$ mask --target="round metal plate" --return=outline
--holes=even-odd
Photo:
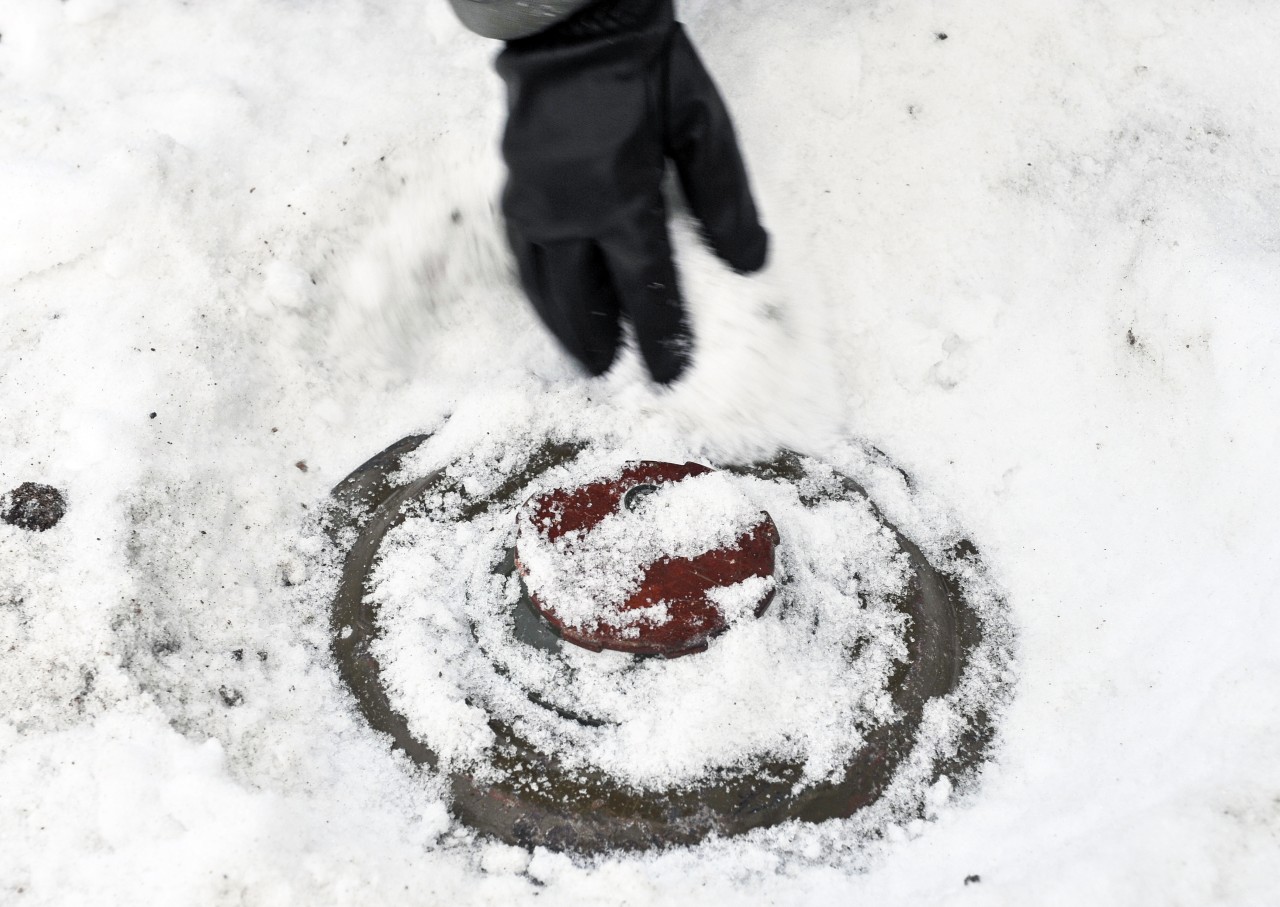
[[[619,614],[647,609],[662,601],[666,606],[666,617],[659,622],[643,621],[633,627],[604,622],[577,627],[561,618],[556,602],[531,593],[532,604],[566,641],[593,651],[609,650],[672,658],[704,651],[711,639],[728,629],[728,621],[710,593],[752,578],[772,578],[779,535],[771,517],[762,510],[759,521],[729,545],[709,550],[695,557],[664,557],[647,565],[638,586],[618,609]],[[553,543],[571,533],[586,533],[619,509],[635,510],[643,498],[658,491],[659,487],[714,471],[700,464],[645,461],[626,465],[618,477],[545,492],[525,502],[530,524],[541,539],[526,540],[522,532],[517,541],[516,565],[523,579],[529,577],[520,557],[521,544]],[[764,613],[773,597],[772,585],[754,606],[756,617]]]

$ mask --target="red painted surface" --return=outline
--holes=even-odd
[[[539,497],[532,502],[536,508],[533,521],[549,540],[553,541],[570,532],[592,529],[608,515],[618,509],[626,492],[634,487],[647,484],[660,485],[711,472],[710,468],[695,463],[677,464],[652,461],[642,461],[627,466],[619,478],[609,482],[597,482],[566,489],[558,489]]]
[[[668,605],[668,618],[662,622],[640,622],[638,636],[625,636],[622,628],[603,625],[588,628],[566,626],[555,614],[555,603],[530,597],[538,611],[570,642],[594,651],[608,649],[646,655],[678,656],[704,650],[710,639],[727,629],[726,618],[707,594],[712,589],[733,585],[753,577],[773,576],[778,533],[770,515],[762,511],[760,521],[731,545],[706,552],[694,558],[663,558],[650,564],[638,589],[622,606],[622,611],[646,608],[664,600]],[[573,531],[589,531],[608,515],[623,506],[624,495],[635,486],[667,484],[712,471],[696,463],[677,464],[646,461],[628,465],[618,479],[552,491],[530,501],[535,529],[551,541]],[[758,603],[755,614],[762,614],[773,598],[772,590]],[[517,565],[524,576],[524,568],[520,566],[517,542]]]

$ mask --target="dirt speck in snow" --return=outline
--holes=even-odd
[[[30,531],[43,532],[54,527],[66,514],[66,499],[62,492],[51,486],[28,482],[0,497],[0,520],[11,525]]]

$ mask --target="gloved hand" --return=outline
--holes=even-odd
[[[547,31],[508,43],[495,64],[508,89],[509,117],[502,146],[510,177],[503,197],[503,209],[522,284],[545,324],[593,376],[609,370],[619,345],[622,317],[630,319],[643,357],[654,380],[666,384],[678,377],[689,362],[691,342],[672,257],[662,186],[667,158],[673,161],[691,211],[701,222],[709,245],[735,272],[750,273],[764,266],[769,239],[760,224],[728,111],[682,27],[675,20],[672,0],[603,0]]]

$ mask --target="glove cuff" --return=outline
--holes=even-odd
[[[568,18],[535,35],[507,42],[509,47],[516,50],[527,50],[569,46],[618,36],[645,29],[661,18],[666,10],[668,20],[674,21],[673,0],[598,0]]]
[[[458,17],[467,28],[484,37],[508,41],[538,33],[566,19],[590,4],[592,0],[501,0],[449,0]]]

